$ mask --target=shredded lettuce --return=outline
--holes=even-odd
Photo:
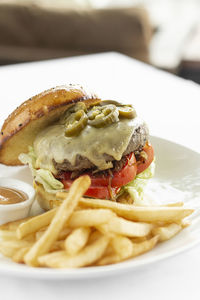
[[[153,161],[149,167],[145,170],[136,176],[134,180],[130,182],[126,185],[121,188],[120,193],[121,194],[124,192],[130,193],[129,194],[133,200],[135,205],[141,205],[143,204],[144,190],[148,182],[148,179],[152,178],[154,176],[155,170],[155,161]]]
[[[29,152],[26,154],[23,153],[19,155],[19,160],[24,164],[28,164],[30,168],[35,181],[36,181],[41,184],[42,184],[45,190],[50,193],[56,193],[63,190],[64,186],[60,181],[56,179],[50,171],[45,169],[36,169],[35,164],[36,166],[36,156],[34,152],[33,147],[29,147]]]

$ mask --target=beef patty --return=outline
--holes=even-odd
[[[127,148],[124,152],[122,157],[132,152],[133,152],[137,153],[141,151],[149,137],[149,133],[148,128],[143,122],[143,124],[138,126],[135,130],[132,136]],[[96,166],[88,159],[87,158],[80,155],[77,155],[75,165],[72,165],[69,161],[65,159],[62,163],[58,163],[54,161],[53,160],[54,166],[58,171],[69,171],[74,172],[78,171],[79,172],[83,171],[87,169],[96,169]],[[113,157],[107,154],[104,154],[104,158],[105,157],[107,162],[108,162],[112,161],[114,167],[119,165],[114,159]]]

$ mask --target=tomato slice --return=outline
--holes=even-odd
[[[149,167],[149,166],[152,162],[154,158],[154,151],[153,147],[149,144],[148,143],[144,146],[143,150],[147,155],[147,159],[142,159],[137,161],[137,174],[141,173],[142,172],[147,168]]]
[[[98,176],[94,175],[90,172],[85,172],[84,175],[86,174],[90,176],[91,180],[91,185],[87,192],[84,194],[91,197],[109,199],[114,198],[119,190],[120,187],[126,184],[134,179],[136,175],[137,169],[137,165],[134,153],[130,153],[132,154],[127,155],[127,159],[125,164],[121,170],[117,172],[117,171],[112,173],[112,175],[107,175],[102,174]],[[69,189],[73,181],[70,178],[71,173],[69,172],[65,172],[61,175],[60,179],[64,185],[64,189]]]
[[[106,199],[114,199],[119,191],[121,189],[117,187],[112,187],[98,186],[90,186],[90,187],[85,194],[85,196],[88,196],[93,198]]]
[[[84,195],[95,198],[106,199],[112,199],[116,196],[119,191],[121,186],[125,185],[134,179],[136,175],[145,170],[150,164],[153,160],[154,156],[154,151],[152,145],[146,144],[143,150],[147,153],[147,160],[142,159],[136,162],[135,156],[133,152],[126,156],[127,159],[125,164],[120,171],[113,172],[112,175],[107,175],[107,176],[103,174],[95,175],[90,172],[84,172],[83,174],[89,175],[91,179],[91,186]],[[64,185],[64,189],[69,189],[73,181],[70,179],[71,175],[71,172],[65,172],[60,175],[59,179],[61,180]]]
[[[120,187],[116,187],[102,186],[101,185],[97,186],[91,184],[91,185],[84,195],[90,197],[104,199],[110,199],[115,198],[120,189]],[[67,180],[63,180],[63,179],[61,180],[64,185],[64,188],[68,190],[72,184],[73,182],[74,181],[69,179]],[[92,181],[92,178],[91,179]]]
[[[126,184],[134,179],[136,175],[137,171],[137,165],[135,156],[133,152],[127,156],[127,160],[125,165],[124,166],[120,171],[116,172],[113,173],[113,177],[112,179],[111,186],[113,187],[117,186],[120,187]]]
[[[127,159],[125,164],[121,170],[117,172],[117,171],[112,173],[112,175],[107,175],[109,176],[101,175],[97,176],[90,174],[92,173],[87,173],[91,178],[91,185],[94,186],[106,186],[110,185],[112,187],[120,187],[126,184],[134,179],[136,175],[137,169],[136,165],[136,161],[134,153],[130,153],[132,154],[127,155]]]
[[[85,172],[82,174],[86,175],[89,175],[91,179],[91,186],[106,186],[106,188],[109,184],[111,187],[120,187],[126,184],[134,179],[136,175],[137,170],[137,166],[135,156],[133,152],[128,155],[127,154],[127,159],[125,164],[121,170],[117,172],[117,171],[112,173],[112,175],[107,175],[107,176],[103,174],[97,175],[95,175],[90,172]],[[63,182],[68,181],[70,180],[71,172],[65,172],[61,174],[62,183]]]

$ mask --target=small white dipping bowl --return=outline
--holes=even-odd
[[[30,185],[22,181],[10,178],[0,178],[0,187],[4,187],[16,189],[23,192],[27,194],[28,198],[25,201],[14,204],[0,204],[0,225],[1,225],[8,222],[13,221],[20,219],[25,218],[28,216],[35,197],[35,192],[34,188]]]

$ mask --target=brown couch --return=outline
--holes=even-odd
[[[0,4],[0,64],[5,64],[46,59],[59,57],[63,57],[86,54],[109,51],[117,51],[146,62],[148,62],[148,47],[151,36],[151,28],[146,11],[141,8],[132,7],[128,8],[120,9],[77,10],[73,9],[54,10],[34,5],[16,5]]]

